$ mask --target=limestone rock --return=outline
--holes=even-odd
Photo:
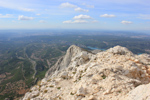
[[[78,95],[76,96],[83,96],[84,97],[86,93],[85,94],[85,89],[82,87],[80,87],[76,94]]]
[[[149,54],[135,55],[126,48],[125,47],[117,46],[96,54],[91,53],[74,45],[67,50],[66,55],[60,58],[55,65],[50,68],[46,74],[44,79],[42,79],[41,83],[37,86],[32,87],[30,92],[27,92],[23,98],[23,100],[59,100],[150,100],[150,83],[150,58]]]
[[[126,48],[124,47],[118,46],[113,47],[115,48],[111,48],[108,50],[106,51],[113,53],[114,54],[127,55],[133,55],[133,53]]]
[[[61,75],[61,76],[63,79],[67,79],[68,77],[68,72],[63,72]]]
[[[145,84],[147,85],[143,85],[139,86],[131,91],[129,92],[127,96],[124,100],[150,100],[150,84]]]
[[[102,50],[99,50],[95,49],[97,50],[92,50],[92,53],[96,54],[100,52],[102,52]]]
[[[50,75],[54,74],[55,71],[58,71],[63,69],[69,67],[69,65],[71,65],[78,66],[87,62],[87,60],[89,60],[93,54],[89,52],[82,49],[81,48],[74,45],[73,45],[70,47],[69,48],[66,53],[66,55],[62,57],[57,61],[55,65],[50,68],[47,72],[45,76],[46,78],[52,76]]]

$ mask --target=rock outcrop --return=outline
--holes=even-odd
[[[135,55],[125,47],[117,46],[113,48],[111,48],[105,51],[100,52],[96,54],[89,52],[78,47],[74,45],[67,50],[67,51],[65,56],[59,59],[55,65],[49,69],[41,83],[31,88],[29,92],[25,94],[23,100],[125,100],[149,100],[150,96],[150,91],[145,88],[149,88],[150,78],[150,58],[149,54]],[[143,93],[138,93],[135,91],[139,91]]]
[[[150,83],[146,85],[141,85],[129,92],[127,96],[124,100],[150,100]]]
[[[92,58],[93,54],[81,48],[74,45],[72,45],[67,51],[65,56],[61,57],[56,63],[55,65],[48,70],[45,76],[47,78],[52,76],[50,75],[57,75],[58,72],[63,69],[68,67],[69,66],[73,66],[71,67],[78,66],[84,64],[90,60]]]

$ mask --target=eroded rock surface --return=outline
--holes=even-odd
[[[24,100],[124,100],[122,99],[129,100],[149,100],[150,96],[150,93],[148,89],[146,91],[146,88],[150,88],[149,86],[150,80],[150,56],[147,54],[139,55],[135,55],[125,47],[117,46],[113,48],[111,48],[105,51],[94,54],[80,48],[74,45],[67,50],[67,51],[65,56],[59,59],[57,63],[51,68],[49,70],[46,74],[45,78],[42,80],[40,84],[35,86],[31,88],[30,92],[26,93],[23,99]],[[139,91],[143,93],[138,93]]]
[[[133,90],[129,92],[126,98],[124,99],[127,100],[150,100],[150,84],[145,84],[147,85],[143,85],[139,86]]]

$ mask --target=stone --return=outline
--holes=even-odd
[[[143,85],[137,87],[131,91],[129,92],[127,96],[124,100],[150,100],[150,82],[149,84]]]
[[[85,89],[82,87],[80,87],[77,92],[76,95],[79,96],[83,96],[84,97],[86,93],[85,94]]]
[[[93,77],[93,79],[98,80],[102,80],[103,79],[100,75],[96,74],[94,74]]]
[[[31,98],[36,97],[39,95],[39,91],[33,91],[31,97]]]
[[[66,53],[66,55],[60,58],[59,59],[54,66],[53,66],[46,72],[45,77],[46,78],[48,79],[48,77],[52,76],[52,73],[53,75],[55,71],[59,71],[65,68],[69,67],[69,65],[76,64],[81,63],[79,64],[84,64],[85,62],[86,61],[82,61],[81,58],[84,58],[82,59],[87,60],[90,56],[90,59],[93,55],[93,54],[89,52],[82,49],[81,48],[74,45],[73,45],[69,47]]]
[[[68,72],[64,72],[61,74],[61,78],[66,79],[68,78]]]
[[[88,100],[94,100],[96,98],[92,95],[88,97]]]
[[[125,47],[117,46],[113,47],[115,48],[110,48],[110,49],[106,51],[109,52],[110,52],[114,54],[127,55],[133,55],[133,53],[126,48]]]

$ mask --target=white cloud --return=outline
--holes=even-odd
[[[109,14],[111,15],[107,14],[103,14],[105,15],[100,15],[100,17],[104,17],[108,18],[117,17],[115,15]]]
[[[93,18],[87,15],[81,15],[83,14],[76,16],[72,19],[91,19]]]
[[[73,10],[80,12],[89,12],[89,10],[83,9],[79,7],[77,8],[76,8]]]
[[[63,21],[63,23],[67,23],[68,24],[73,22],[70,20],[66,20],[68,21]]]
[[[141,14],[141,16],[140,14],[138,18],[142,19],[146,19],[150,20],[150,15],[148,14]]]
[[[23,15],[19,15],[21,16],[18,16],[18,20],[33,20],[35,18],[31,17],[28,17]]]
[[[94,8],[96,6],[92,5],[88,5],[85,3],[81,4],[85,6],[88,8]]]
[[[29,12],[32,12],[36,10],[33,9],[25,8],[21,8],[23,9],[19,9],[21,10]]]
[[[35,15],[40,16],[42,14],[37,14]]]
[[[72,23],[88,23],[88,21],[84,20],[76,20]]]
[[[84,20],[77,20],[71,21],[73,20],[67,20],[69,21],[64,21],[62,22],[67,24],[78,23],[76,24],[80,23],[88,23],[88,21]]]
[[[41,23],[46,23],[46,21],[42,20],[38,21]]]
[[[71,4],[67,2],[66,3],[63,3],[59,6],[66,8],[64,7],[70,8],[74,8],[78,6]]]
[[[123,21],[120,23],[125,24],[132,24],[132,22],[130,21]]]
[[[93,20],[92,23],[98,23],[100,21],[96,20]]]
[[[4,15],[0,14],[0,18],[10,18],[14,16],[12,14],[8,14]]]

